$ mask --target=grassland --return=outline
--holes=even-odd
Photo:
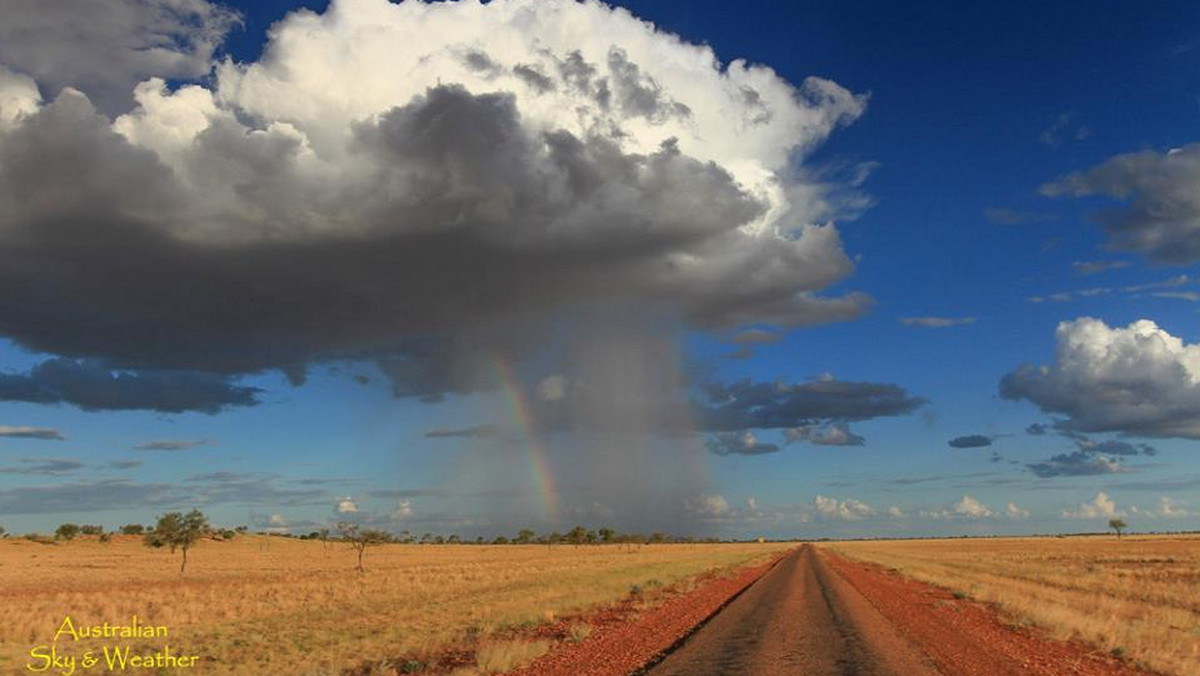
[[[528,626],[629,595],[632,585],[653,587],[683,583],[703,573],[765,559],[785,547],[777,544],[540,546],[386,545],[369,549],[366,556],[367,573],[354,572],[355,554],[345,545],[248,535],[229,542],[204,541],[191,550],[186,576],[179,576],[178,554],[144,548],[138,538],[117,536],[107,544],[92,539],[49,545],[15,539],[0,541],[0,674],[23,670],[33,646],[48,643],[68,614],[76,625],[125,624],[135,614],[141,623],[168,626],[171,649],[201,656],[198,668],[178,673],[334,675],[342,668],[377,659],[429,655],[470,640],[485,661],[499,664],[527,657],[545,646],[507,644],[501,639],[513,627]],[[127,641],[146,650],[162,648],[163,639]],[[80,640],[77,653],[114,642]]]
[[[821,545],[839,554],[895,569],[911,577],[960,592],[975,599],[996,604],[1016,623],[1037,625],[1059,638],[1078,638],[1162,672],[1190,676],[1200,675],[1200,536],[1127,536],[1119,541],[1111,536],[1056,538],[1013,538],[840,542]]]

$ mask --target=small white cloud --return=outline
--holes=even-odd
[[[1160,504],[1156,514],[1165,517],[1179,517],[1190,516],[1190,511],[1176,504],[1170,497],[1162,496],[1160,499]]]
[[[269,526],[286,526],[287,524],[286,519],[280,514],[270,514],[268,521]]]
[[[822,518],[852,521],[860,520],[875,514],[875,510],[865,503],[856,499],[839,500],[821,495],[817,495],[813,500],[813,505]]]
[[[401,519],[413,516],[414,512],[410,500],[403,500],[398,502],[395,508],[392,512],[392,517],[395,519]]]
[[[904,514],[900,508],[896,506],[891,506],[887,510],[888,517],[897,518],[903,518]]]
[[[334,510],[340,514],[351,514],[359,512],[359,508],[350,496],[339,499]]]
[[[1021,508],[1012,502],[1008,502],[1006,506],[1006,516],[1011,519],[1023,519],[1030,516],[1030,510]]]
[[[984,504],[969,495],[964,495],[960,500],[939,509],[931,511],[923,511],[921,515],[936,519],[951,519],[955,518],[970,519],[988,518],[993,516],[994,512]]]
[[[1098,492],[1092,501],[1081,503],[1077,510],[1064,510],[1062,514],[1063,518],[1107,518],[1121,516],[1125,513],[1118,510],[1114,501],[1105,492]]]
[[[566,394],[567,379],[562,375],[552,375],[541,380],[537,387],[538,395],[542,401],[557,401],[562,400]]]
[[[727,500],[721,495],[702,495],[689,499],[685,500],[684,505],[686,511],[694,515],[704,518],[710,518],[721,517],[729,514],[730,510],[730,506]]]

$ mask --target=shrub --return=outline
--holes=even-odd
[[[70,523],[61,524],[56,530],[55,535],[56,539],[71,541],[82,531],[78,525]]]

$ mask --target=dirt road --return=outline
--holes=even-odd
[[[888,675],[919,676],[939,673],[918,648],[913,647],[868,601],[827,565],[811,546],[803,546],[796,554],[789,556],[702,627],[679,648],[647,672],[650,676],[741,675],[769,676],[798,674],[811,675],[879,676]]]

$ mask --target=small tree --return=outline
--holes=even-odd
[[[577,526],[567,533],[566,538],[568,542],[577,546],[582,544],[586,541],[587,531],[583,526]]]
[[[80,528],[78,525],[70,523],[63,523],[55,530],[55,538],[58,539],[70,541],[80,534]]]
[[[181,576],[185,570],[189,548],[210,531],[208,519],[198,510],[194,509],[185,515],[178,512],[167,513],[159,518],[153,530],[144,534],[144,544],[154,548],[169,547],[173,555],[177,548],[182,551]]]
[[[1119,518],[1109,519],[1108,526],[1116,532],[1118,539],[1120,539],[1123,531],[1127,526],[1126,522]]]
[[[4,527],[0,526],[0,537],[7,537],[7,533]]]
[[[365,571],[363,560],[366,549],[371,546],[381,545],[392,540],[391,535],[381,530],[362,530],[356,525],[343,522],[336,525],[343,541],[347,542],[357,553],[357,569],[360,573]]]
[[[611,528],[607,527],[603,527],[597,530],[601,543],[613,543],[616,539],[616,532]]]
[[[102,526],[98,525],[92,525],[82,525],[80,528],[80,533],[84,535],[102,535],[104,531]]]
[[[536,534],[532,529],[527,528],[519,530],[517,537],[512,541],[517,544],[530,544],[535,539]]]
[[[127,524],[120,527],[120,532],[125,535],[142,535],[145,531],[145,527],[140,524]]]

